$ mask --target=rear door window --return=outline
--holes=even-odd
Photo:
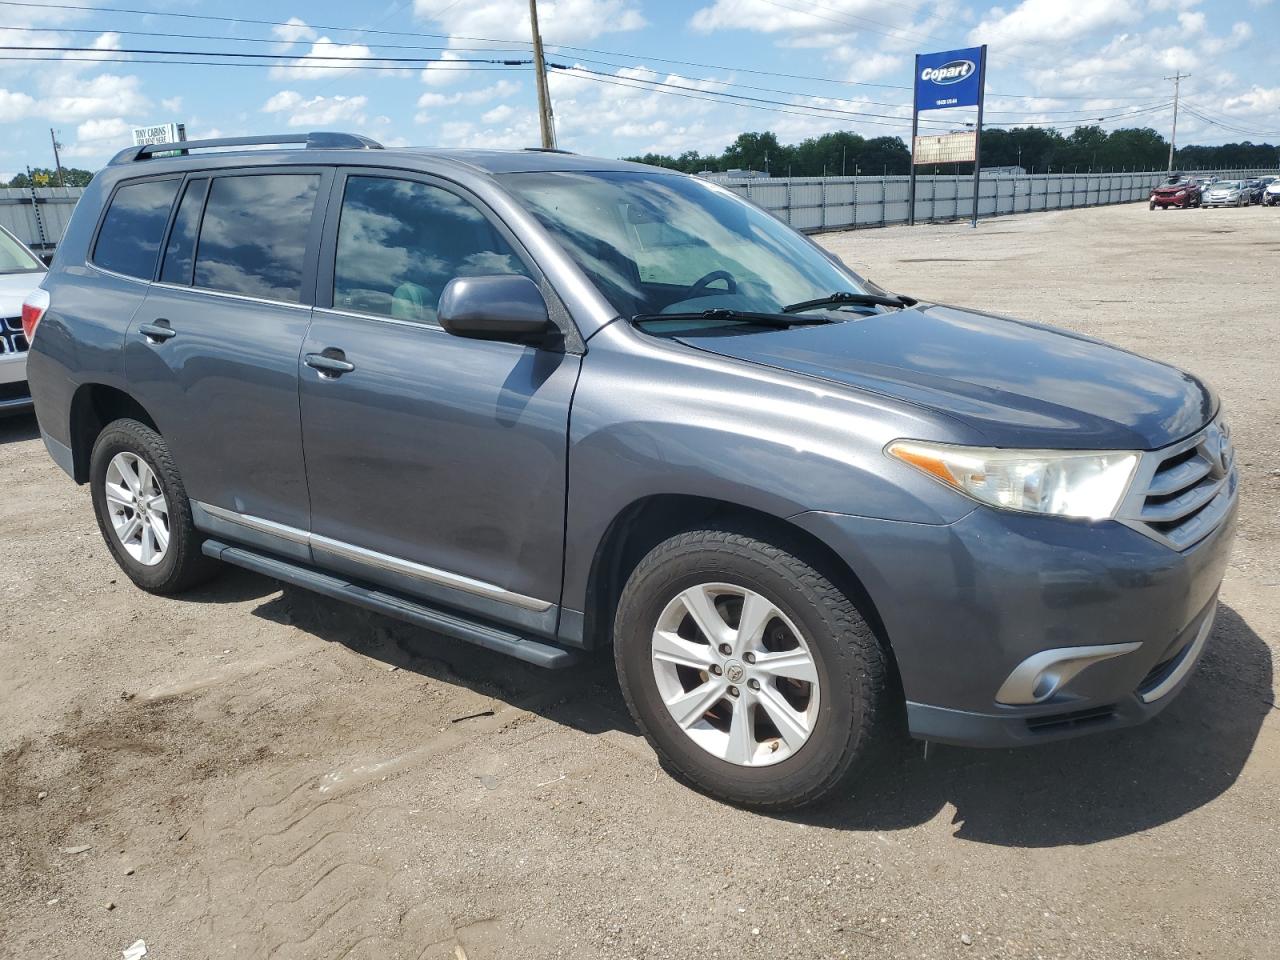
[[[341,209],[336,248],[333,301],[335,309],[419,322],[435,322],[438,302],[446,284],[454,277],[501,274],[529,275],[528,270],[498,230],[477,207],[448,190],[421,182],[383,177],[352,176],[347,179]]]
[[[176,178],[125,184],[116,190],[102,223],[94,248],[93,263],[101,268],[148,281],[152,279],[170,212],[181,180]]]
[[[291,303],[301,302],[308,239],[320,182],[320,174],[274,174],[218,177],[212,181],[199,236],[194,265],[194,283],[196,287]]]

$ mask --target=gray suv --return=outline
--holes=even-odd
[[[1209,636],[1237,513],[1237,471],[1216,395],[1195,376],[1087,338],[1035,324],[886,293],[766,213],[711,182],[645,166],[544,151],[392,150],[347,134],[189,142],[179,158],[131,147],[92,180],[26,317],[34,333],[28,373],[44,442],[55,461],[90,493],[106,546],[136,585],[159,594],[189,589],[227,562],[550,668],[611,646],[626,703],[669,771],[720,799],[767,810],[799,806],[845,788],[902,726],[919,739],[983,746],[1030,744],[1138,723],[1163,709],[1187,680]]]

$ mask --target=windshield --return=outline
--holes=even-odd
[[[20,243],[5,231],[0,230],[0,274],[20,273],[42,271],[44,265]]]
[[[505,174],[498,178],[539,220],[621,315],[628,317],[718,309],[772,313],[789,304],[827,297],[838,291],[862,290],[854,278],[827,258],[819,249],[766,213],[724,189],[693,177],[645,172],[554,172]]]
[[[1214,189],[1225,190],[1240,189],[1240,181],[1221,181],[1214,184]]]

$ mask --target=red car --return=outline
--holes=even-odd
[[[1172,206],[1187,208],[1201,206],[1201,191],[1199,185],[1195,180],[1178,176],[1170,176],[1166,182],[1154,188],[1149,199],[1149,209],[1153,210],[1159,207],[1163,209]]]

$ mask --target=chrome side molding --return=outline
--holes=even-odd
[[[443,586],[536,612],[547,611],[554,603],[513,592],[499,586],[455,573],[336,540],[283,524],[198,501],[191,501],[213,518],[309,547],[313,550],[332,554],[349,560],[439,586]]]

